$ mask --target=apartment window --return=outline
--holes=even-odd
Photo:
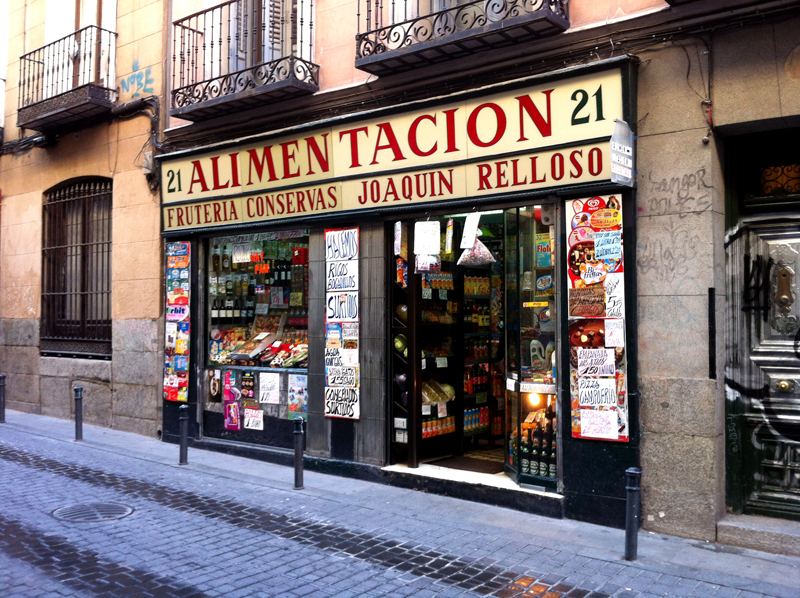
[[[91,178],[68,183],[46,192],[43,211],[41,350],[43,355],[101,358],[111,358],[111,269],[112,183],[111,179]]]

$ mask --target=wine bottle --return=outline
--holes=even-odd
[[[218,326],[219,322],[219,305],[217,299],[215,298],[212,303],[211,310],[211,326],[214,327]]]

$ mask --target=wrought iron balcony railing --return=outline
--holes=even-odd
[[[399,71],[490,48],[513,44],[562,32],[569,27],[565,0],[366,0],[362,11],[362,0],[359,0],[356,64],[359,68],[379,74]],[[392,59],[392,65],[381,64],[382,57],[385,61]]]
[[[172,114],[190,120],[201,120],[250,106],[271,102],[318,90],[319,66],[313,63],[313,0],[231,0],[173,22],[172,51]]]
[[[115,101],[115,47],[116,33],[96,26],[88,26],[54,42],[23,55],[20,59],[20,77],[18,107],[22,109],[69,92],[86,85],[91,85],[105,92],[109,101]]]

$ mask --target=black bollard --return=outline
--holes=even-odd
[[[6,374],[0,374],[0,424],[6,423]]]
[[[179,408],[180,439],[179,458],[179,465],[188,465],[188,435],[189,413],[189,406],[186,404],[182,404]]]
[[[640,487],[641,469],[633,467],[626,470],[627,481],[626,524],[625,559],[631,561],[636,560],[638,547],[638,533],[640,525],[640,511],[641,507],[640,498]]]
[[[82,394],[83,390],[82,386],[77,386],[73,388],[74,392],[75,410],[75,441],[83,441],[82,426]]]
[[[5,423],[5,391],[6,375],[0,373],[0,423]]]
[[[303,478],[303,470],[304,464],[303,460],[304,438],[304,432],[303,427],[304,421],[302,418],[294,419],[294,445],[295,455],[294,472],[295,474],[294,489],[304,489]]]

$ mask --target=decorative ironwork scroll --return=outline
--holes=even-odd
[[[382,5],[377,4],[373,10],[368,0],[367,31],[357,35],[357,60],[362,58],[400,49],[468,30],[480,28],[488,24],[523,15],[543,11],[566,18],[566,2],[562,0],[478,0],[464,3],[442,10],[434,11],[382,27],[383,17],[381,13]],[[398,7],[388,18],[394,21],[397,13],[405,16],[410,12],[418,12],[412,4],[413,0],[405,0],[402,4],[398,3]],[[436,8],[439,3],[431,2],[432,8]]]

